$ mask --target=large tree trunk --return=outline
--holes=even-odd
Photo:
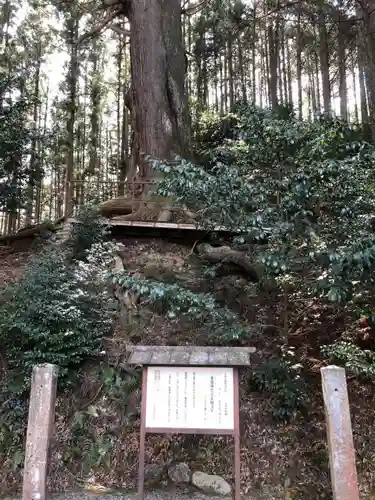
[[[147,180],[152,179],[154,175],[143,155],[150,155],[163,159],[177,154],[185,156],[189,154],[190,130],[186,96],[184,87],[185,73],[185,61],[182,34],[180,1],[174,0],[132,0],[129,12],[129,19],[131,27],[131,52],[132,96],[132,121],[134,136],[132,151],[132,167],[131,176]]]

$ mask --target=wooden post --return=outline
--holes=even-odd
[[[49,443],[54,423],[57,377],[58,370],[56,366],[51,364],[34,366],[32,377],[27,433],[22,500],[45,500],[46,496],[46,486],[48,462]]]
[[[330,468],[333,496],[333,500],[359,500],[359,492],[357,478],[356,466],[348,397],[345,369],[334,366],[329,366],[321,369],[323,395],[325,408],[329,454]]]

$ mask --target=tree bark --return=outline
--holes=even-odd
[[[296,52],[296,73],[297,83],[298,105],[298,116],[299,120],[302,120],[303,116],[302,88],[302,39],[301,16],[301,12],[299,7],[298,12],[297,29]]]
[[[361,4],[361,13],[363,21],[364,33],[362,40],[364,44],[364,50],[366,58],[366,79],[369,114],[369,119],[371,130],[372,139],[375,140],[375,35],[374,31],[375,27],[375,0],[369,0],[368,2]]]
[[[132,153],[132,164],[131,175],[147,181],[155,176],[143,155],[151,155],[162,159],[171,157],[176,154],[184,156],[189,155],[190,129],[187,101],[184,85],[185,75],[185,61],[182,34],[180,1],[175,0],[135,0],[130,3],[129,18],[131,29],[131,46],[132,104],[132,123],[134,134]]]
[[[40,191],[41,185],[41,175],[39,165],[39,159],[37,155],[37,137],[35,133],[31,141],[30,162],[29,166],[30,172],[28,191],[28,200],[26,212],[26,226],[31,223],[33,215],[33,207],[35,200],[35,192]],[[40,79],[42,51],[42,43],[39,41],[36,48],[36,63],[34,85],[34,95],[35,101],[33,107],[33,122],[36,130],[38,130],[38,123],[40,100]],[[35,183],[36,184],[36,191],[35,189]]]
[[[318,8],[319,10],[319,17],[318,21],[319,25],[319,44],[320,66],[322,79],[323,95],[324,112],[325,116],[331,116],[332,107],[331,106],[331,94],[330,71],[329,51],[328,40],[328,36],[326,24],[326,18],[325,7],[324,3],[320,0]]]
[[[68,80],[69,94],[69,106],[67,124],[67,154],[65,180],[65,215],[70,214],[73,208],[73,186],[72,184],[74,172],[74,157],[75,129],[77,90],[77,85],[79,69],[78,52],[78,48],[76,41],[78,38],[78,26],[79,22],[77,18],[72,14],[67,22],[67,42],[70,46],[70,58],[67,82]]]
[[[340,108],[340,115],[342,120],[347,120],[348,116],[347,82],[346,67],[346,41],[343,21],[342,23],[343,16],[340,14],[338,30],[338,54],[339,76],[339,86]]]
[[[278,73],[277,69],[278,69],[279,50],[278,35],[279,25],[277,21],[275,24],[271,20],[271,23],[268,27],[269,66],[270,71],[269,74],[269,81],[271,108],[276,111],[278,104],[278,97],[277,93]]]

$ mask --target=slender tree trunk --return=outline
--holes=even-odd
[[[323,95],[324,112],[326,116],[331,116],[331,90],[329,66],[329,55],[328,36],[326,24],[325,7],[324,1],[320,0],[319,7],[319,43],[320,65],[321,73],[322,77]]]
[[[303,116],[302,105],[302,39],[301,16],[300,7],[298,8],[297,31],[296,54],[296,60],[297,58],[296,65],[297,83],[298,103],[298,117],[301,121]]]
[[[354,59],[355,58],[352,58],[351,65],[352,82],[353,86],[354,107],[354,112],[355,122],[357,123],[359,122],[358,103],[358,92],[357,88],[356,67]]]
[[[219,113],[219,93],[218,64],[218,56],[219,54],[217,40],[216,26],[214,26],[213,31],[213,41],[214,59],[213,64],[214,62],[214,82],[213,80],[214,86],[215,95],[214,102],[214,106],[216,113]]]
[[[292,78],[291,59],[289,39],[286,39],[287,53],[287,65],[288,85],[288,101],[291,106],[293,106],[293,99]]]
[[[30,160],[29,168],[30,172],[28,190],[28,199],[26,213],[26,225],[28,225],[32,222],[34,201],[35,195],[34,187],[36,183],[36,193],[41,187],[40,182],[41,180],[40,169],[38,165],[39,160],[37,156],[37,137],[34,133],[31,143]],[[34,81],[34,96],[35,100],[33,108],[33,121],[35,128],[35,132],[38,128],[39,102],[40,77],[42,46],[40,40],[37,44],[36,59],[36,65]]]
[[[375,140],[375,0],[369,0],[366,2],[361,3],[362,8],[361,13],[363,21],[363,27],[364,27],[362,39],[364,46],[364,50],[366,65],[366,79],[369,114],[369,123],[370,125],[372,138]]]
[[[241,33],[239,29],[238,32],[237,42],[238,54],[238,58],[239,72],[240,74],[242,101],[247,104],[246,80],[245,77],[245,71],[243,53],[243,49],[241,39]]]
[[[76,107],[77,82],[79,70],[78,53],[78,46],[76,42],[78,35],[78,28],[79,24],[78,20],[72,15],[67,22],[68,38],[68,43],[70,47],[70,59],[68,73],[69,103],[69,107],[67,125],[67,155],[65,179],[65,215],[69,215],[72,211],[73,207],[73,195],[74,191],[72,182],[74,173],[74,144],[75,136],[74,131],[75,127]]]
[[[275,27],[272,21],[268,28],[268,44],[269,58],[270,78],[269,82],[271,106],[274,111],[277,108],[278,104],[277,86],[278,80],[277,76],[278,62],[278,26]]]
[[[224,63],[224,112],[227,113],[228,109],[228,63],[227,50],[227,46],[225,43],[224,50],[224,57],[223,55]]]
[[[93,174],[98,171],[99,164],[100,160],[98,156],[99,131],[100,113],[100,108],[101,98],[100,94],[101,90],[100,85],[99,56],[96,42],[91,49],[92,67],[91,87],[90,91],[91,95],[91,101],[90,106],[91,110],[90,119],[91,124],[89,152],[89,160],[88,173]]]
[[[309,90],[311,98],[311,105],[312,115],[314,118],[317,114],[317,109],[316,94],[314,78],[314,72],[312,67],[309,67]]]
[[[316,91],[317,103],[317,107],[319,115],[320,115],[322,111],[321,98],[321,92],[320,77],[319,62],[319,58],[318,54],[315,50],[314,53],[315,70],[314,73],[315,73]]]
[[[252,77],[253,81],[252,92],[252,105],[255,106],[256,102],[256,84],[257,86],[256,79],[256,18],[257,12],[256,7],[256,3],[254,3],[253,14],[252,35]]]
[[[340,107],[340,113],[341,119],[346,120],[348,111],[347,107],[347,86],[346,63],[346,41],[345,34],[343,31],[344,24],[342,21],[342,16],[340,15],[338,27],[338,55],[339,77],[339,85]]]
[[[228,67],[229,89],[229,106],[231,111],[233,109],[235,97],[234,96],[234,81],[233,60],[233,46],[232,35],[230,32],[228,39]]]

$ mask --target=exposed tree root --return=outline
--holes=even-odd
[[[133,208],[136,202],[134,202],[124,195],[123,197],[121,197],[110,199],[102,203],[99,210],[101,215],[104,217],[111,218],[115,216],[129,215],[133,213]]]
[[[245,253],[235,250],[228,246],[214,247],[207,243],[203,243],[196,246],[197,254],[203,259],[211,263],[225,265],[231,265],[236,267],[241,269],[251,280],[258,282],[261,277],[263,271],[253,264]]]
[[[32,226],[28,226],[21,229],[15,234],[0,236],[0,242],[8,243],[30,237],[35,237],[45,232],[54,232],[58,230],[60,225],[65,219],[65,217],[61,217],[53,222],[47,222],[39,224]]]
[[[159,222],[171,222],[174,212],[183,212],[186,216],[187,221],[193,220],[197,217],[194,213],[183,207],[179,208],[174,207],[170,199],[152,195],[143,199],[133,200],[126,196],[116,198],[105,201],[100,206],[100,215],[115,220],[150,220],[149,215],[153,214],[152,220],[156,220]]]

